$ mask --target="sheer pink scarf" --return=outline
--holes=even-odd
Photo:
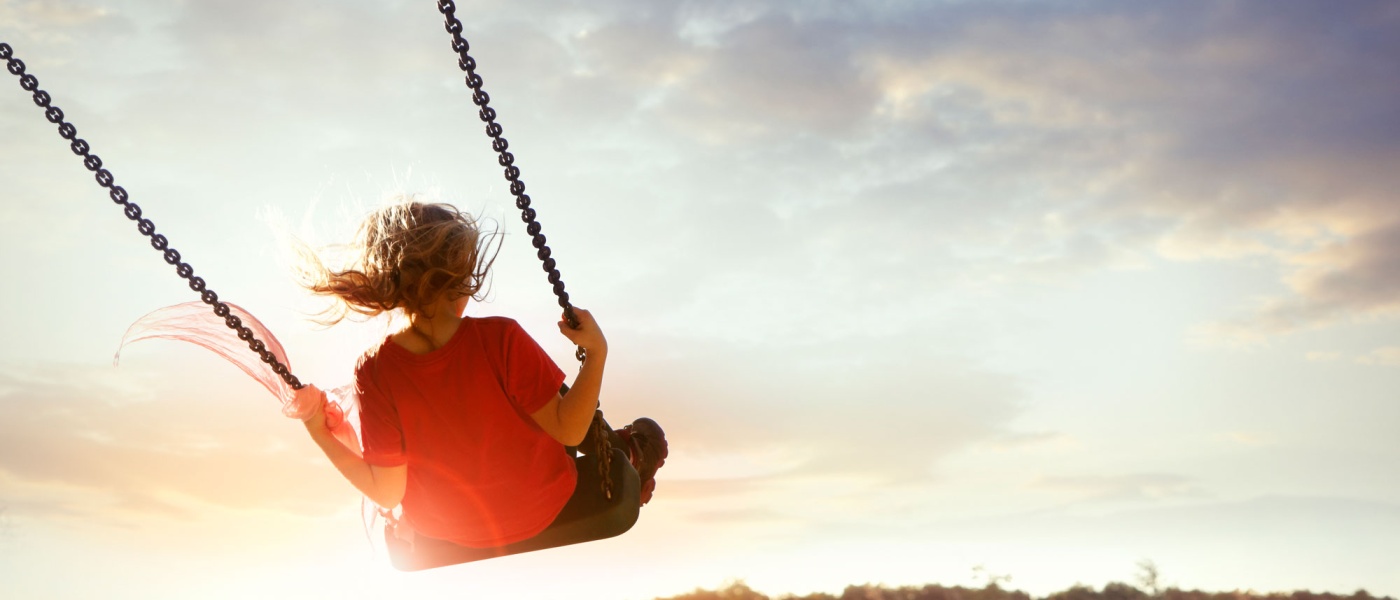
[[[356,416],[359,407],[353,384],[327,389],[320,400],[303,393],[302,398],[255,353],[205,304],[195,301],[158,309],[140,318],[129,327],[114,358],[114,366],[119,361],[121,350],[131,343],[154,338],[173,339],[198,345],[213,352],[239,368],[259,383],[281,402],[283,415],[303,421],[314,413],[315,407],[311,402],[323,401],[327,424],[338,441],[362,457],[361,441],[357,429],[358,419],[346,416]],[[267,327],[241,307],[228,303],[231,313],[238,316],[280,361],[291,366],[283,347]]]

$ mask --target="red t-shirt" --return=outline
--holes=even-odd
[[[529,415],[546,405],[558,392],[565,374],[514,320],[502,317],[464,318],[454,336],[439,349],[417,356],[389,339],[362,359],[356,370],[366,462],[379,466],[408,465],[406,492],[402,502],[403,520],[423,535],[475,547],[497,546],[531,538],[549,525],[570,497],[578,479],[573,462],[561,444],[542,430]]]

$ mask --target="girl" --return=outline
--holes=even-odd
[[[598,473],[579,473],[566,447],[581,445],[596,409],[609,345],[590,312],[576,308],[578,330],[559,322],[560,333],[587,352],[573,387],[563,387],[564,373],[515,321],[504,317],[473,318],[462,315],[469,300],[479,298],[492,261],[490,238],[483,240],[474,219],[449,205],[406,201],[377,210],[364,219],[353,247],[359,256],[343,271],[328,268],[312,254],[303,284],[311,291],[338,299],[332,324],[352,311],[369,316],[402,309],[409,324],[366,353],[355,368],[355,386],[361,405],[362,459],[333,436],[327,425],[322,392],[309,384],[298,393],[297,404],[318,406],[304,421],[307,431],[335,466],[360,491],[384,509],[402,506],[401,522],[417,535],[471,547],[499,547],[537,536],[573,506],[598,493]],[[663,431],[651,419],[640,419],[614,434],[642,478],[642,505],[649,501],[655,486],[654,475],[668,454]]]

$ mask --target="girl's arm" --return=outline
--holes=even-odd
[[[578,375],[566,394],[557,396],[530,416],[549,435],[566,446],[577,446],[586,436],[594,413],[598,406],[603,374],[607,356],[607,342],[596,322],[588,311],[574,308],[580,322],[580,329],[574,330],[561,320],[559,324],[561,332],[577,345],[585,349],[586,357]]]
[[[326,424],[324,409],[324,394],[312,385],[308,385],[297,394],[316,394],[311,402],[316,408],[315,412],[304,421],[308,433],[342,475],[359,491],[383,508],[392,509],[401,502],[406,490],[407,466],[382,467],[369,464],[335,438]]]

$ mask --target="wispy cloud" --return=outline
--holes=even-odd
[[[866,348],[868,362],[839,359],[846,353],[862,351],[853,340],[843,349],[816,346],[763,349],[734,345],[723,349],[729,361],[699,355],[652,365],[623,366],[627,374],[615,385],[610,404],[616,411],[645,410],[676,431],[678,453],[691,455],[692,472],[673,470],[672,477],[711,479],[715,470],[704,465],[712,461],[747,462],[749,466],[735,468],[727,479],[742,480],[761,474],[770,481],[853,476],[884,482],[927,480],[935,463],[968,445],[1000,436],[1019,410],[1020,392],[1006,377],[957,362],[898,349]],[[676,364],[711,364],[703,378],[686,377],[672,371]],[[804,353],[807,358],[781,357],[793,351]]]
[[[1306,360],[1313,362],[1333,362],[1341,360],[1342,356],[1341,352],[1329,351],[1313,351],[1305,354]]]
[[[12,27],[27,35],[35,35],[46,30],[51,32],[56,29],[69,29],[89,26],[110,16],[114,11],[108,8],[80,0],[37,1],[33,0],[0,0],[0,22],[5,22],[8,28]],[[62,39],[73,40],[66,36]]]
[[[1078,502],[1110,502],[1140,500],[1158,500],[1192,498],[1201,498],[1205,495],[1199,484],[1188,477],[1174,474],[1156,473],[1138,473],[1133,474],[1110,476],[1063,476],[1041,477],[1030,484],[1031,489],[1067,494],[1074,497]]]
[[[1388,346],[1375,349],[1368,354],[1357,357],[1356,362],[1366,365],[1379,366],[1400,366],[1400,347],[1394,346]]]
[[[316,484],[326,465],[315,462],[314,449],[288,443],[287,436],[256,432],[268,423],[258,423],[256,408],[276,413],[274,405],[229,399],[209,388],[192,388],[182,393],[152,378],[84,367],[44,367],[21,373],[10,367],[0,374],[0,474],[6,479],[7,501],[29,518],[60,519],[78,518],[114,525],[145,520],[190,518],[204,507],[311,514],[337,510],[353,500],[353,490],[338,489],[332,479]],[[233,410],[217,410],[219,401]]]

